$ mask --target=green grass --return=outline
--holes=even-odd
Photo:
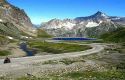
[[[119,80],[124,80],[125,78],[125,72],[123,71],[116,71],[110,70],[112,71],[98,72],[94,71],[90,71],[80,72],[82,71],[76,72],[68,73],[63,76],[68,77],[70,77],[71,79],[78,80],[76,79],[80,80],[84,79],[97,80],[114,80],[112,79]]]
[[[37,33],[37,37],[42,38],[51,38],[52,36],[48,34],[48,33],[41,29],[38,29]]]
[[[84,60],[80,58],[78,58],[74,59],[76,58],[72,59],[65,58],[59,61],[60,62],[61,62],[65,64],[65,65],[69,65],[76,62],[86,62]]]
[[[66,65],[69,65],[76,62],[86,62],[81,58],[73,58],[71,59],[67,58],[63,58],[65,59],[57,60],[49,60],[44,62],[43,64],[57,64],[62,63]]]
[[[60,61],[61,62],[65,64],[65,65],[69,65],[76,62],[79,62],[75,60],[71,60],[66,58]]]
[[[85,44],[98,43],[103,43],[103,40],[102,39],[98,39],[96,40],[84,41],[61,41],[63,42],[74,43]]]
[[[5,37],[5,36],[0,34],[0,46],[6,44],[9,40],[9,39]]]
[[[0,56],[6,56],[11,54],[9,51],[3,50],[1,51],[0,52]]]
[[[55,60],[49,60],[42,63],[44,64],[42,65],[47,64],[57,64],[59,63]]]
[[[92,48],[90,46],[82,45],[73,44],[59,43],[45,42],[29,42],[29,46],[32,48],[36,48],[40,50],[42,52],[52,53],[55,54],[63,53],[72,52],[82,51]]]
[[[116,50],[120,53],[121,53],[125,54],[125,43],[121,43],[120,46],[121,44],[121,48],[117,48]]]
[[[52,80],[48,77],[49,78],[45,77],[47,78],[43,77],[45,78],[32,77],[22,77],[15,80]]]
[[[36,77],[24,77],[16,79],[18,80],[125,80],[125,72],[123,71],[118,71],[111,70],[102,72],[92,71],[81,71],[66,73],[61,74],[63,75],[55,75],[41,76],[40,78]]]

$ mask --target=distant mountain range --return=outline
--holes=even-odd
[[[58,19],[53,19],[47,22],[42,24],[41,26],[41,30],[42,29],[48,32],[48,33],[57,37],[97,37],[107,32],[113,31],[120,27],[123,27],[125,24],[125,17],[109,16],[102,12],[99,11],[94,14],[90,16],[84,17],[78,17],[74,19],[66,19],[62,20]]]
[[[1,34],[5,34],[11,36],[17,36],[19,37],[23,34],[21,33],[25,34],[23,33],[30,35],[35,36],[35,31],[36,31],[32,24],[30,19],[27,15],[24,10],[14,6],[6,1],[7,0],[0,0],[0,32]]]

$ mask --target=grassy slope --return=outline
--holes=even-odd
[[[5,44],[9,41],[8,40],[5,36],[0,34],[0,46]]]
[[[48,34],[48,33],[41,29],[38,29],[37,36],[37,37],[42,38],[51,38],[52,36]]]
[[[7,44],[9,40],[4,36],[2,35],[0,35],[0,45],[1,47],[6,44]],[[8,51],[4,50],[0,50],[0,56],[6,56],[12,54]]]
[[[0,34],[4,34],[5,36],[5,34],[9,36],[12,36],[18,38],[20,35],[20,33],[17,27],[12,24],[13,23],[8,22],[4,23],[0,22]]]
[[[125,28],[120,28],[112,32],[104,33],[106,34],[101,35],[101,39],[102,39],[107,42],[114,42],[118,43],[121,42],[125,42]]]
[[[9,51],[3,50],[1,51],[0,52],[0,56],[6,56],[11,54]]]

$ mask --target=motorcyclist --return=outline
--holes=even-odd
[[[4,60],[4,64],[9,63],[11,63],[10,58],[6,57]]]

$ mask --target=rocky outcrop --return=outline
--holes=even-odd
[[[30,35],[34,35],[35,31],[35,27],[34,29],[30,19],[27,15],[24,10],[14,6],[9,3],[5,0],[0,0],[0,22],[3,23],[8,23],[8,22],[12,24],[21,32],[22,32],[26,33]],[[10,27],[12,26],[8,26],[6,27]]]

